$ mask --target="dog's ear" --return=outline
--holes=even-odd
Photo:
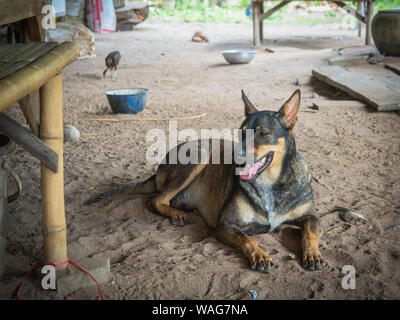
[[[244,93],[243,89],[242,92],[242,98],[244,102],[245,106],[245,115],[247,116],[251,113],[259,111],[252,105],[252,104],[249,100]]]
[[[299,110],[300,104],[301,95],[300,90],[296,90],[292,95],[284,104],[279,111],[280,116],[280,120],[283,126],[289,130],[293,128],[297,121],[297,115]]]

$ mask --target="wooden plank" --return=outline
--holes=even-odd
[[[1,132],[3,133],[18,144],[22,145],[25,149],[38,159],[52,171],[57,172],[58,168],[58,155],[38,138],[32,134],[26,129],[7,116],[3,113],[0,113],[0,124]]]
[[[34,17],[31,17],[26,20],[25,19],[26,29],[28,31],[28,35],[29,41],[35,42],[39,42],[44,41],[45,33],[41,22],[43,18],[43,16],[38,16]]]
[[[355,100],[303,100],[301,105],[308,106],[312,106],[317,107],[322,109],[327,108],[337,108],[358,107],[365,107],[366,105],[365,103]]]
[[[288,4],[288,3],[292,1],[293,0],[289,0],[287,1],[283,1],[268,11],[266,12],[261,15],[261,21],[265,19],[270,16],[281,8]],[[254,4],[254,1],[253,2]]]
[[[46,0],[0,0],[0,25],[7,24],[25,19],[30,17],[39,16],[41,15],[41,11],[44,5],[46,5]]]
[[[375,46],[373,45],[361,45],[359,46],[353,46],[342,48],[339,49],[338,52],[339,55],[364,55],[377,54],[377,50]]]
[[[400,75],[400,62],[389,62],[391,63],[386,63],[385,66],[386,67],[391,70]]]
[[[328,60],[329,64],[332,65],[341,65],[351,63],[360,62],[365,62],[368,58],[370,56],[366,55],[349,55],[341,56],[343,55],[339,55]]]
[[[347,93],[359,100],[364,101],[374,107],[379,111],[400,110],[400,77],[382,68],[355,67],[351,69],[347,69],[337,66],[323,67],[317,70],[312,70],[312,74],[318,79]]]
[[[36,90],[19,101],[19,105],[30,128],[33,134],[39,137],[40,114],[40,99],[39,90]]]
[[[362,15],[359,11],[355,10],[354,11],[348,10],[346,11],[351,14],[357,18],[360,21],[364,23],[366,23],[366,17]],[[349,5],[342,2],[342,1],[339,1],[335,2],[336,5],[342,8],[348,7]]]

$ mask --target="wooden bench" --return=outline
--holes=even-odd
[[[289,3],[294,0],[287,0],[283,1],[268,11],[264,12],[264,0],[253,0],[252,3],[253,25],[253,43],[255,46],[259,46],[263,39],[263,20],[270,16],[275,12]],[[343,2],[339,0],[330,0],[338,6],[342,8],[347,8],[349,13],[354,15],[357,19],[366,25],[366,38],[365,43],[368,45],[372,43],[371,28],[371,23],[373,15],[373,4],[374,0],[354,0],[351,2],[357,2],[357,9],[350,7]],[[362,13],[363,6],[365,6],[365,14]]]

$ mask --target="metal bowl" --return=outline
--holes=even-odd
[[[255,50],[224,50],[226,51],[222,51],[222,53],[226,61],[231,64],[243,64],[248,63],[252,60],[253,60],[257,51]]]

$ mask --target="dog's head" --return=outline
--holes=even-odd
[[[241,155],[254,160],[251,163],[247,163],[239,168],[240,180],[250,182],[256,180],[262,180],[266,182],[276,182],[280,175],[285,161],[294,145],[294,139],[292,134],[292,130],[296,123],[300,104],[300,90],[296,90],[292,95],[282,106],[278,112],[268,111],[258,111],[249,100],[242,90],[242,98],[244,102],[246,118],[240,127],[242,136]],[[249,143],[249,135],[251,141],[251,134],[254,134],[253,143]]]

